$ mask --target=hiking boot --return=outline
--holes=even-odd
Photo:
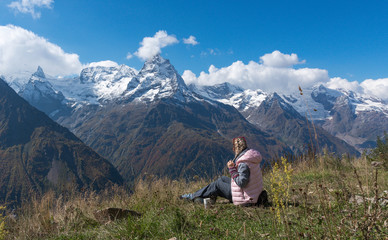
[[[217,198],[217,196],[210,196],[210,202],[213,206],[216,202]]]
[[[256,204],[258,206],[269,207],[270,205],[269,201],[268,200],[268,195],[266,191],[267,190],[263,190],[260,194],[258,200]]]

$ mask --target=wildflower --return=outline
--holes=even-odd
[[[7,233],[5,229],[5,224],[3,215],[0,212],[0,239],[5,239],[5,237]],[[5,207],[1,206],[0,207],[0,211],[6,210],[5,209]]]
[[[281,211],[284,213],[286,205],[288,207],[289,193],[291,182],[291,177],[292,169],[290,163],[288,163],[286,158],[282,157],[281,162],[282,167],[279,167],[278,163],[274,164],[271,174],[271,188],[273,196],[274,208],[279,223],[281,219]]]

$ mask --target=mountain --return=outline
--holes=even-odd
[[[330,89],[322,85],[318,85],[308,89],[302,89],[302,96],[298,90],[293,94],[278,94],[282,99],[301,115],[313,122],[318,126],[361,151],[366,149],[375,147],[377,136],[382,136],[384,131],[388,131],[388,103],[380,99],[365,95],[361,95],[348,90],[338,89]],[[258,90],[243,90],[230,84],[221,84],[213,86],[189,86],[194,91],[210,98],[233,106],[237,109],[251,122],[255,122],[250,113],[261,105],[264,100],[271,94]],[[274,129],[264,129],[270,132]],[[262,124],[257,126],[265,127]]]
[[[320,149],[327,148],[330,152],[334,152],[338,154],[348,153],[352,155],[358,155],[357,150],[343,141],[333,136],[319,126],[314,125],[303,116],[281,97],[276,93],[266,93],[260,90],[253,91],[251,90],[244,90],[230,84],[220,84],[213,86],[202,86],[200,87],[190,86],[193,90],[199,93],[210,93],[205,95],[215,100],[234,106],[249,122],[275,136],[290,147],[294,153],[301,153],[306,152],[312,145],[316,149]]]
[[[254,108],[246,111],[245,115],[250,122],[266,130],[293,148],[294,152],[298,152],[302,153],[307,151],[309,147],[313,146],[318,151],[322,151],[325,147],[329,152],[333,152],[337,154],[342,154],[359,155],[358,151],[353,147],[342,140],[332,135],[318,125],[314,124],[301,115],[290,105],[285,102],[277,93],[273,93],[262,102],[258,108]]]
[[[131,180],[146,173],[175,178],[195,176],[212,176],[219,172],[233,156],[231,141],[233,137],[245,135],[251,147],[257,148],[267,160],[286,152],[290,151],[283,143],[249,123],[235,108],[203,97],[191,91],[169,61],[158,55],[147,61],[137,75],[130,80],[125,91],[115,99],[104,104],[86,105],[75,109],[70,117],[59,119],[59,123],[69,128],[86,143],[103,156],[111,160],[126,180]]]
[[[344,140],[350,144],[360,149],[371,148],[376,147],[376,142],[377,136],[383,136],[384,132],[388,130],[388,104],[380,99],[355,93],[351,91],[341,90],[332,90],[321,85],[314,88],[311,94],[311,97],[315,102],[320,103],[329,114],[330,116],[321,121],[322,127],[332,134]]]
[[[74,80],[78,81],[75,83],[79,91],[73,88],[69,89],[71,91],[67,91],[69,98],[73,99],[77,102],[81,101],[85,101],[91,103],[101,103],[112,100],[119,95],[123,93],[126,89],[129,81],[137,74],[136,70],[125,65],[122,65],[113,67],[97,66],[88,67],[82,70],[79,77]],[[58,86],[62,88],[64,86]]]
[[[349,91],[329,89],[321,86],[303,90],[303,96],[298,92],[289,95],[269,93],[259,90],[246,90],[228,83],[203,87],[193,85],[187,86],[168,60],[158,55],[147,61],[139,72],[124,65],[111,67],[101,66],[91,66],[82,70],[79,76],[71,78],[55,79],[45,77],[52,87],[51,93],[62,93],[65,98],[66,111],[53,112],[45,109],[46,104],[34,104],[49,115],[56,121],[69,129],[76,135],[119,168],[126,177],[154,171],[148,169],[148,164],[139,164],[161,154],[156,152],[164,144],[157,142],[164,137],[159,131],[183,130],[185,138],[191,138],[190,134],[196,133],[206,130],[206,134],[220,143],[213,143],[212,139],[208,144],[223,145],[223,149],[228,149],[227,145],[234,134],[226,134],[219,130],[236,127],[229,122],[238,122],[239,127],[235,130],[236,135],[249,134],[250,130],[261,137],[255,138],[250,142],[261,142],[263,154],[268,158],[280,152],[290,150],[283,144],[285,143],[295,152],[305,151],[317,131],[318,145],[321,150],[325,146],[338,154],[345,153],[358,153],[350,145],[360,150],[374,145],[377,135],[381,135],[386,128],[387,104],[377,99],[358,95]],[[174,172],[175,176],[181,176],[187,172],[185,163]],[[272,146],[267,150],[264,139],[273,139]],[[143,153],[143,149],[149,150],[153,148],[155,152]],[[223,121],[215,121],[217,113]],[[193,141],[188,141],[187,145],[199,140],[193,137]],[[344,98],[348,99],[349,105],[343,104]],[[190,131],[185,130],[199,127],[200,130]],[[131,175],[126,168],[135,169]],[[131,153],[137,160],[134,166]],[[145,133],[153,139],[148,142]],[[369,126],[367,122],[372,122],[374,126]],[[176,116],[176,120],[167,115]],[[195,120],[199,125],[191,123]],[[218,139],[219,134],[224,140]],[[162,174],[164,167],[158,173]],[[152,120],[158,123],[153,125]],[[148,144],[139,144],[143,141]],[[127,148],[133,148],[130,152]],[[347,106],[348,110],[343,109]],[[276,140],[280,139],[283,143]]]
[[[72,133],[52,120],[46,115],[29,104],[8,86],[6,82],[0,79],[0,202],[15,204],[29,198],[33,192],[40,194],[50,189],[61,192],[71,187],[82,188],[101,189],[112,184],[122,184],[122,178],[114,167],[110,163],[88,147]],[[42,72],[38,71],[35,77],[43,78]]]
[[[32,75],[27,83],[21,89],[18,94],[26,100],[33,106],[44,112],[52,118],[56,118],[56,114],[57,115],[65,114],[63,112],[69,111],[67,103],[68,103],[63,94],[59,91],[55,90],[45,75],[42,68],[38,67],[37,71]]]
[[[168,60],[164,59],[160,55],[156,55],[151,59],[146,62],[140,72],[128,83],[126,91],[123,94],[123,98],[125,102],[133,102],[131,101],[150,103],[165,98],[171,98],[179,101],[186,102],[194,101],[196,99],[188,88],[182,78]]]

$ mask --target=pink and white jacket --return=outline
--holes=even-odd
[[[250,175],[248,183],[244,188],[240,188],[232,178],[231,182],[232,200],[235,205],[243,205],[253,203],[251,204],[257,203],[258,198],[263,189],[263,182],[261,169],[260,165],[262,158],[261,154],[257,150],[249,149],[241,156],[237,159],[236,164],[236,168],[241,163],[245,163],[249,167]]]

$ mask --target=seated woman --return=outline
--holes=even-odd
[[[262,160],[261,154],[258,151],[248,148],[244,137],[238,137],[233,139],[233,150],[235,154],[235,158],[227,163],[231,178],[223,176],[198,191],[180,196],[181,199],[188,199],[197,202],[203,202],[203,198],[210,198],[214,201],[219,196],[227,199],[237,205],[249,206],[261,203],[267,204],[267,196],[265,191],[263,191],[263,185],[262,174],[260,164]]]

